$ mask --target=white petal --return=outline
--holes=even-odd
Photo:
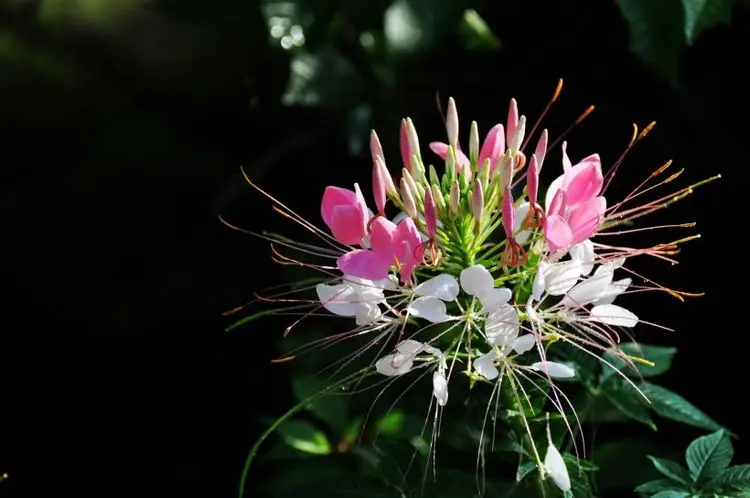
[[[402,211],[403,212],[399,212],[393,219],[392,222],[397,225],[402,221],[410,216],[407,213]]]
[[[434,323],[439,323],[445,321],[447,318],[445,302],[436,297],[421,297],[414,300],[408,307],[408,311],[414,316],[419,317]]]
[[[473,363],[474,370],[488,380],[493,380],[498,377],[499,373],[498,369],[495,367],[494,363],[497,356],[495,350],[491,350],[491,351],[475,359]]]
[[[593,307],[590,312],[592,320],[614,326],[627,327],[634,327],[638,322],[638,318],[635,314],[624,308],[613,304],[604,304]]]
[[[602,295],[595,301],[591,304],[598,305],[612,304],[616,298],[616,297],[625,292],[632,283],[632,278],[625,278],[611,283]]]
[[[358,277],[345,275],[343,278],[345,284],[349,284],[356,293],[360,302],[364,302],[372,304],[383,302],[384,300],[383,288],[378,286],[374,281]]]
[[[564,306],[581,307],[597,299],[602,296],[609,286],[613,277],[613,273],[604,271],[599,272],[574,286],[564,297],[561,302]]]
[[[442,371],[435,371],[433,374],[433,394],[437,400],[439,406],[446,406],[448,399],[448,382],[445,376]]]
[[[526,334],[519,337],[511,343],[511,346],[514,351],[519,354],[522,354],[534,348],[536,341],[536,337],[532,334]]]
[[[370,324],[379,318],[382,314],[381,310],[377,304],[369,303],[359,303],[356,307],[356,324],[361,326]]]
[[[549,477],[558,488],[564,492],[570,491],[571,487],[570,479],[563,457],[550,441],[545,457],[543,466],[545,471]]]
[[[572,259],[575,259],[581,262],[581,275],[589,275],[593,268],[595,259],[595,255],[593,242],[588,239],[569,248],[569,253]]]
[[[549,208],[553,198],[555,194],[562,184],[564,179],[564,175],[561,175],[555,179],[549,186],[546,193],[545,200],[545,213],[549,212]]]
[[[413,365],[413,361],[414,355],[398,353],[385,356],[378,360],[375,365],[377,372],[383,375],[390,376],[396,376],[404,374],[410,371]]]
[[[488,344],[499,346],[505,346],[511,343],[518,337],[519,329],[519,320],[517,310],[509,304],[505,304],[498,310],[493,312],[488,315],[485,323],[485,333]]]
[[[549,264],[543,261],[542,260],[539,264],[537,272],[535,276],[532,288],[532,296],[534,300],[539,301],[541,297],[545,290],[546,282],[546,275],[549,270]]]
[[[380,289],[392,291],[398,289],[398,283],[396,275],[389,275],[388,277],[378,280],[373,281],[374,285]]]
[[[624,257],[622,257],[612,261],[611,263],[615,269],[621,268],[624,264],[626,258]]]
[[[344,283],[333,285],[319,284],[315,287],[321,304],[331,313],[341,316],[354,316],[356,315],[359,302],[359,298],[349,284]]]
[[[469,295],[475,296],[494,288],[494,279],[489,271],[482,264],[476,264],[461,271],[460,278],[461,288]]]
[[[512,293],[511,293],[510,289],[504,288],[495,288],[481,293],[477,296],[483,306],[483,312],[492,312],[498,310],[503,305],[507,303],[511,298]]]
[[[575,370],[567,365],[561,363],[550,361],[535,362],[531,366],[532,369],[543,372],[553,378],[570,378],[575,376]]]
[[[425,350],[425,344],[415,340],[410,339],[406,339],[398,343],[395,348],[397,352],[410,355],[415,355]]]
[[[441,274],[426,281],[417,286],[414,291],[418,295],[436,297],[446,301],[453,301],[457,296],[460,290],[458,282],[454,276],[447,274]]]
[[[513,229],[515,234],[515,239],[517,243],[524,244],[532,234],[532,230],[525,230],[518,232],[527,217],[530,206],[529,201],[524,201],[515,208],[515,212],[514,225]]]
[[[580,271],[581,263],[575,259],[551,265],[545,276],[545,288],[548,293],[554,296],[560,296],[566,294],[576,283],[580,275]]]

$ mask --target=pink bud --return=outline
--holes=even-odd
[[[386,201],[386,188],[380,166],[381,156],[376,156],[373,165],[372,179],[373,185],[373,195],[378,214],[383,214]]]
[[[537,156],[538,164],[539,171],[541,171],[546,154],[548,143],[548,132],[546,128],[542,132],[536,147],[535,154]]]
[[[437,225],[437,209],[432,196],[431,190],[427,189],[425,193],[424,205],[427,234],[430,239],[434,239],[436,237]]]
[[[451,214],[455,215],[459,212],[460,204],[459,206],[460,198],[460,193],[458,181],[454,180],[451,189],[449,198],[450,206],[449,206]]]
[[[506,143],[510,144],[510,143],[516,132],[516,128],[518,124],[519,118],[517,103],[515,99],[511,99],[507,121],[506,132]]]
[[[414,196],[406,180],[402,176],[401,181],[401,195],[405,210],[408,215],[413,218],[417,217],[417,212],[415,200]]]
[[[509,241],[513,239],[515,220],[515,211],[512,194],[510,187],[506,187],[502,203],[502,223],[506,237]]]
[[[411,171],[412,167],[412,156],[417,156],[418,159],[421,159],[419,148],[419,143],[417,133],[412,121],[409,117],[402,120],[400,132],[400,150],[404,167]]]
[[[539,178],[539,168],[536,154],[533,154],[530,161],[526,176],[527,184],[527,192],[531,206],[536,205],[538,192]]]
[[[383,149],[380,142],[375,130],[372,130],[370,137],[370,146],[371,156],[374,162],[377,157],[384,157]]]
[[[321,207],[321,214],[324,221],[336,239],[343,244],[350,245],[359,244],[367,231],[367,207],[359,187],[355,183],[355,191],[329,186],[324,192]]]
[[[480,151],[478,161],[481,165],[486,159],[490,159],[491,165],[490,175],[493,173],[498,161],[505,151],[505,141],[504,128],[502,124],[497,124],[489,131],[483,143]]]

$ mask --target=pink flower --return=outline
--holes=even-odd
[[[599,195],[603,185],[600,157],[596,154],[592,154],[573,166],[566,152],[566,144],[563,143],[563,161],[564,173],[551,184],[546,195],[547,217],[544,228],[547,241],[551,251],[566,249],[587,239],[594,234],[603,220],[606,207],[606,199]]]
[[[333,186],[327,187],[324,193],[321,208],[321,216],[335,238],[343,244],[350,245],[360,244],[367,232],[368,210],[365,201],[358,184],[355,184],[355,191]]]
[[[341,256],[337,262],[338,268],[345,274],[372,280],[386,278],[392,266],[398,266],[402,282],[409,281],[415,268],[421,263],[424,249],[419,232],[411,218],[404,219],[397,225],[383,217],[378,217],[371,223],[370,244],[370,250],[360,249],[351,251]]]

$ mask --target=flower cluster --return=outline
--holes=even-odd
[[[636,230],[618,228],[689,195],[694,185],[634,206],[632,201],[678,177],[679,173],[662,178],[670,163],[659,168],[623,200],[607,205],[606,190],[624,155],[605,173],[597,153],[572,161],[562,138],[550,144],[547,129],[533,137],[536,125],[527,134],[527,122],[512,99],[506,122],[494,125],[481,142],[477,122],[470,124],[468,150],[460,148],[457,106],[450,98],[445,121],[448,142],[431,142],[429,148],[444,164],[440,172],[424,157],[415,125],[409,117],[400,123],[401,166],[397,180],[393,177],[378,137],[373,130],[370,142],[372,161],[372,212],[358,183],[351,189],[333,185],[324,190],[320,212],[329,234],[280,205],[287,215],[318,235],[327,244],[327,249],[284,243],[307,253],[335,259],[335,265],[316,267],[331,277],[316,286],[315,308],[356,321],[352,335],[372,334],[371,344],[380,344],[380,354],[372,363],[377,375],[397,378],[419,370],[431,372],[436,412],[448,403],[451,383],[459,381],[455,372],[464,373],[471,381],[492,384],[495,396],[504,377],[512,387],[533,380],[550,382],[554,394],[547,396],[562,414],[566,399],[554,380],[577,376],[571,365],[547,359],[552,347],[562,343],[607,363],[604,353],[619,354],[628,364],[638,360],[618,352],[619,337],[640,323],[637,314],[615,303],[621,294],[657,290],[684,296],[639,276],[627,267],[629,259],[643,254],[670,261],[678,244],[698,236],[638,249],[600,241],[606,237]],[[539,470],[565,491],[571,487],[564,461],[550,440],[544,460],[533,447]],[[557,174],[541,196],[540,173],[545,165]],[[627,150],[650,131],[651,125],[639,133],[636,128]],[[560,142],[561,159],[549,153]],[[633,276],[644,284],[634,285]]]

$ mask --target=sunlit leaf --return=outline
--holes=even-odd
[[[308,422],[301,420],[291,419],[286,421],[277,428],[278,433],[288,445],[302,452],[320,455],[330,454],[333,448],[325,434]]]
[[[681,488],[682,484],[670,479],[659,479],[657,480],[650,481],[636,487],[634,492],[651,495],[665,491],[685,491]]]
[[[731,466],[724,470],[710,481],[707,485],[708,488],[713,489],[721,489],[730,488],[750,491],[750,464]]]

